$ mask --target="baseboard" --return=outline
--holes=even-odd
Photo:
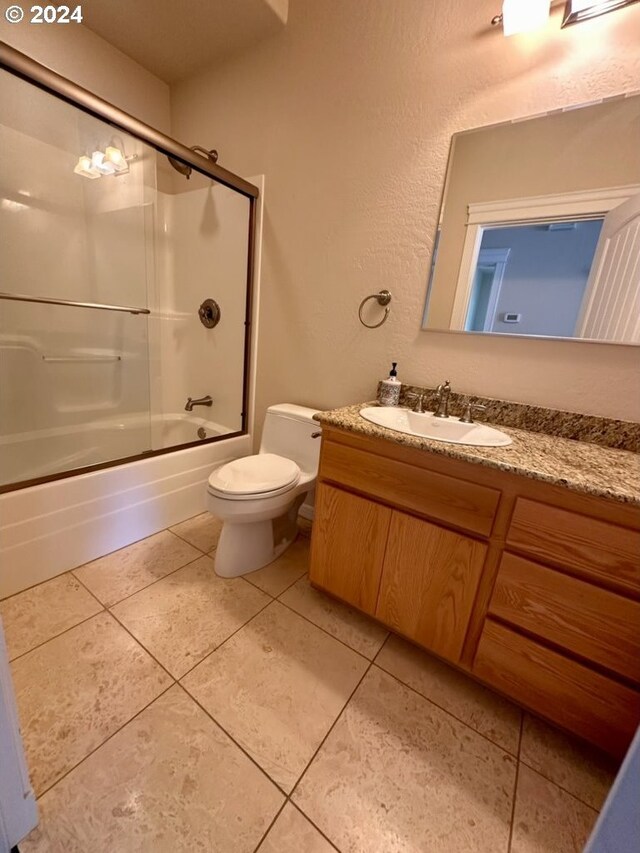
[[[298,515],[308,520],[313,522],[314,518],[314,506],[305,503],[301,506],[299,510]]]

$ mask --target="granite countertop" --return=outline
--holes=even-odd
[[[516,428],[497,425],[499,429],[511,437],[513,442],[510,446],[489,448],[445,443],[381,427],[362,418],[358,412],[366,406],[375,406],[377,402],[366,402],[316,414],[314,418],[324,425],[342,429],[350,432],[386,440],[405,446],[424,450],[444,456],[494,468],[565,487],[574,491],[607,498],[640,506],[640,455],[629,451],[614,449],[594,444]]]

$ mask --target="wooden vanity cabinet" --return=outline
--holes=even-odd
[[[384,556],[392,511],[387,507],[322,483],[316,491],[313,543],[314,556],[312,574],[313,582],[350,604],[371,615],[375,613]]]
[[[470,617],[487,550],[485,543],[397,511],[393,510],[387,543],[379,592],[374,615],[391,628],[403,634],[428,649],[453,662],[460,660]]]
[[[380,620],[385,625],[551,721],[617,755],[623,754],[640,720],[640,510],[634,506],[575,493],[551,484],[332,428],[324,428],[311,550],[310,580],[316,586]]]

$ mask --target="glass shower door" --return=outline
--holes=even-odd
[[[149,223],[155,196],[155,151],[143,143],[3,70],[0,74],[1,121],[0,126],[0,292],[0,485],[19,483],[147,452],[151,447],[148,340],[147,292],[154,246]],[[130,313],[120,309],[129,307],[146,313]]]

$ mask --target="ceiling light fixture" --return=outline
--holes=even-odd
[[[566,4],[562,24],[562,28],[572,24],[581,22],[607,13],[632,4],[639,0],[569,0]]]
[[[550,0],[504,0],[502,8],[502,14],[494,17],[491,23],[495,25],[502,23],[504,35],[509,36],[539,29],[545,25],[549,17],[550,9]]]

